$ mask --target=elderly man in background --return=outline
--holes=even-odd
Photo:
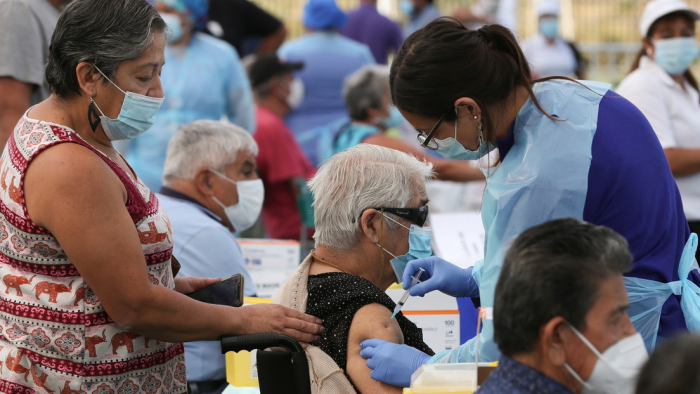
[[[182,267],[179,275],[202,277],[228,277],[237,273],[243,274],[245,281],[245,296],[255,296],[255,287],[245,266],[240,248],[232,232],[244,231],[254,223],[260,212],[264,192],[262,182],[256,174],[255,156],[259,153],[256,143],[246,131],[237,126],[217,121],[201,120],[183,127],[173,137],[168,145],[163,180],[164,184],[158,196],[171,221],[174,234],[174,244],[173,255],[179,259]],[[221,353],[219,342],[203,342],[185,343],[187,378],[190,393],[218,393],[226,387],[225,376],[225,357]]]
[[[275,54],[266,54],[259,57],[251,66],[249,72],[257,106],[256,113],[256,122],[257,126],[254,136],[259,148],[257,162],[260,176],[265,186],[265,200],[262,210],[262,218],[267,236],[276,239],[300,239],[301,219],[297,206],[296,199],[300,192],[299,182],[304,182],[315,174],[315,170],[298,145],[291,131],[286,125],[283,118],[289,111],[297,107],[304,95],[304,86],[300,79],[293,77],[292,72],[303,68],[303,63],[289,63],[281,61]]]
[[[304,98],[299,107],[289,113],[286,119],[307,157],[316,163],[318,143],[318,137],[312,130],[347,117],[342,97],[343,82],[346,77],[366,64],[375,64],[374,58],[369,47],[341,35],[338,30],[346,24],[347,16],[333,0],[309,0],[304,9],[303,23],[307,33],[303,37],[285,43],[280,49],[277,55],[290,62],[303,62],[305,67],[296,74],[303,81],[305,88]]]
[[[62,7],[71,0],[0,0],[0,150],[4,147],[16,124],[29,107],[49,97],[49,91],[44,74],[44,67],[47,61],[50,41]]]
[[[478,394],[590,393],[631,394],[634,389],[638,373],[648,357],[641,335],[636,332],[626,312],[629,303],[622,274],[632,267],[632,257],[624,238],[610,229],[571,219],[559,219],[531,228],[518,236],[506,254],[495,292],[494,317],[495,340],[502,354],[498,367],[482,385]]]

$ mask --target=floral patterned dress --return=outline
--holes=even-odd
[[[26,169],[34,157],[45,149],[60,143],[75,143],[90,149],[109,165],[123,183],[128,195],[126,207],[132,218],[141,242],[150,282],[174,289],[173,273],[171,267],[172,231],[167,217],[155,196],[140,180],[134,180],[114,162],[88,144],[75,132],[61,125],[30,119],[25,115],[17,125],[0,159],[0,316],[0,393],[114,394],[143,393],[186,393],[186,376],[182,345],[158,341],[118,328],[51,233],[35,224],[28,215],[24,194],[24,178]]]

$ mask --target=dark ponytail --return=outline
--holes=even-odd
[[[454,121],[455,113],[451,109],[459,97],[471,97],[481,108],[487,140],[494,138],[493,124],[489,110],[504,101],[519,85],[526,88],[534,104],[547,116],[555,120],[539,104],[532,89],[533,83],[550,79],[532,80],[530,67],[513,34],[505,27],[497,24],[485,26],[477,30],[468,29],[454,18],[442,17],[430,23],[407,38],[391,66],[390,79],[392,99],[395,105],[407,112],[436,119],[445,114],[445,120]]]

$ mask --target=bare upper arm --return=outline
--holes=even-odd
[[[403,389],[373,380],[370,376],[371,370],[367,367],[366,362],[360,355],[361,348],[360,343],[365,340],[375,338],[400,344],[404,342],[403,334],[396,320],[391,318],[391,311],[383,305],[375,303],[366,305],[358,310],[352,320],[348,338],[346,371],[351,378],[354,384],[363,394],[382,393],[401,393]]]
[[[30,106],[30,98],[34,85],[28,83],[22,82],[10,77],[0,77],[0,150],[9,138],[15,126],[24,113]]]
[[[26,172],[24,187],[26,204],[29,215],[35,223],[51,232],[71,261],[99,298],[108,313],[118,324],[127,325],[135,307],[148,298],[149,285],[143,251],[135,226],[125,206],[126,190],[117,176],[96,154],[84,147],[73,143],[63,143],[49,148],[37,156],[30,164]]]
[[[24,112],[29,108],[31,92],[35,86],[31,84],[17,80],[11,77],[0,77],[0,103],[0,115],[2,115],[2,110],[9,108],[15,108],[22,107]]]

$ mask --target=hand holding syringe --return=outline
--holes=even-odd
[[[409,296],[411,288],[415,285],[420,282],[420,276],[426,271],[422,268],[419,268],[419,272],[414,276],[412,278],[411,285],[408,287],[399,301],[396,305],[391,318],[393,319],[400,311],[404,305]]]

